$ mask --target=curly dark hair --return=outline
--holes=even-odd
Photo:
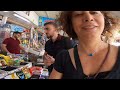
[[[72,20],[72,15],[73,11],[63,11],[60,13],[60,17],[57,19],[59,23],[63,26],[63,31],[64,31],[69,35],[67,36],[74,38],[72,39],[77,39],[77,36],[73,29],[72,22],[71,18]],[[111,11],[102,11],[100,12],[104,15],[105,23],[105,27],[103,33],[106,31],[109,31],[111,27],[117,25],[118,23],[117,18],[113,17],[110,12]]]

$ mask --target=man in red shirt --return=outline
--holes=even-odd
[[[20,44],[20,42],[18,38],[20,38],[21,34],[20,32],[13,32],[13,36],[9,38],[7,38],[3,41],[2,46],[2,50],[8,53],[15,54],[20,54],[20,50],[26,51],[24,49]]]

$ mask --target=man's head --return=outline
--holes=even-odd
[[[58,25],[54,22],[48,22],[44,24],[44,31],[47,37],[47,38],[51,38],[52,37],[57,33],[58,33]]]
[[[17,39],[21,37],[21,32],[16,31],[14,32],[13,33],[13,37]]]

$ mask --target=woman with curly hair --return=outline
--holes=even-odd
[[[118,22],[117,19],[116,19],[111,16],[109,11],[63,11],[60,16],[59,19],[60,23],[63,25],[63,29],[68,35],[74,39],[78,39],[79,42],[77,46],[71,49],[60,52],[57,56],[55,60],[54,67],[50,76],[49,79],[120,79],[120,51],[119,47],[111,45],[102,41],[101,36],[104,32],[108,31],[112,28],[114,29],[113,27],[117,26]]]

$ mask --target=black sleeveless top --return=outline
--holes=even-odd
[[[56,59],[54,65],[54,69],[59,72],[62,73],[63,73],[63,79],[86,79],[87,76],[83,73],[82,67],[79,59],[79,72],[75,69],[71,61],[71,60],[68,50],[64,50],[60,52],[56,57]],[[112,70],[107,72],[100,72],[95,79],[120,79],[120,47],[119,49],[117,59],[117,60]],[[94,75],[93,76],[94,78]]]

